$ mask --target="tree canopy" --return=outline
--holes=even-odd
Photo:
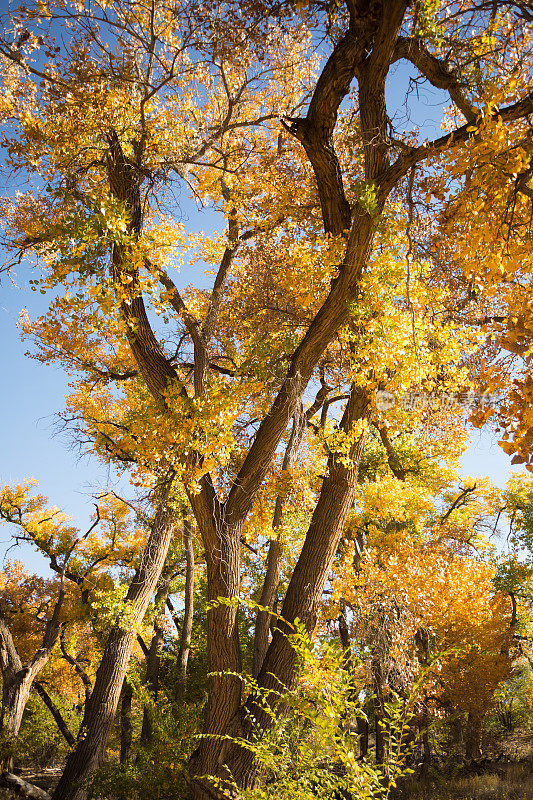
[[[66,369],[72,387],[60,416],[76,441],[96,458],[130,477],[141,533],[128,530],[128,504],[112,501],[106,513],[111,531],[101,543],[72,531],[61,518],[39,519],[43,500],[22,498],[4,514],[52,558],[62,579],[102,570],[112,584],[123,564],[122,615],[113,613],[79,737],[52,797],[82,800],[87,774],[102,764],[138,630],[155,596],[156,620],[172,591],[160,587],[172,542],[182,535],[187,556],[182,646],[190,648],[193,593],[192,517],[201,552],[207,667],[203,733],[188,760],[189,792],[198,800],[253,786],[259,773],[253,744],[272,728],[280,685],[290,692],[298,685],[299,657],[291,635],[312,636],[324,615],[324,589],[333,592],[328,614],[374,641],[368,681],[378,696],[376,720],[385,718],[385,662],[429,664],[431,648],[453,647],[434,693],[440,702],[483,716],[471,698],[484,696],[483,711],[508,675],[516,641],[516,607],[502,583],[496,592],[492,556],[480,544],[479,524],[508,508],[505,498],[486,483],[458,486],[458,461],[467,440],[467,422],[499,424],[505,450],[530,468],[529,359],[532,116],[530,12],[522,2],[303,2],[120,0],[81,2],[37,0],[5,14],[0,37],[5,167],[29,185],[2,200],[2,236],[11,260],[33,265],[32,286],[50,298],[47,313],[21,322],[34,359]],[[441,133],[432,139],[408,118],[414,95],[423,84],[443,94]],[[215,211],[218,229],[203,232],[192,215],[194,207]],[[390,97],[390,76],[397,68],[408,86],[403,97]],[[251,651],[254,690],[244,692],[241,674]],[[380,647],[368,616],[373,607],[386,634]],[[400,585],[402,625],[392,625]],[[165,639],[154,627],[154,654]],[[12,517],[22,503],[28,523]]]

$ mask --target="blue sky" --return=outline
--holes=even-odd
[[[27,306],[30,318],[34,318],[46,308],[46,298],[29,290],[27,282],[31,276],[27,265],[22,264],[16,275],[2,275],[0,287],[0,332],[1,342],[0,369],[4,380],[0,397],[0,479],[3,483],[18,482],[27,477],[37,477],[40,491],[71,516],[83,530],[88,526],[92,492],[107,488],[114,479],[107,469],[73,449],[66,435],[57,434],[56,413],[63,408],[68,379],[61,370],[43,365],[25,355],[27,345],[22,342],[16,325],[21,309]],[[422,87],[417,95],[412,92],[410,110],[402,105],[410,75],[403,67],[391,73],[388,88],[389,105],[395,109],[394,125],[400,132],[418,124],[429,139],[438,136],[440,131],[440,117],[445,95],[441,92]],[[464,475],[487,475],[501,486],[505,481],[510,471],[510,460],[497,445],[497,436],[488,429],[473,432],[470,446],[463,459]],[[184,206],[184,216],[189,214],[196,230],[202,226],[196,207],[189,203]],[[0,531],[0,560],[9,544],[8,529]],[[213,215],[207,212],[205,216],[206,230],[213,226]],[[30,564],[36,568],[40,564],[38,557],[29,557]],[[181,285],[189,282],[191,276],[182,275]]]

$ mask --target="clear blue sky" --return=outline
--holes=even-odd
[[[38,479],[40,491],[49,496],[50,500],[71,515],[82,530],[86,527],[92,510],[90,496],[93,490],[104,490],[114,479],[106,469],[72,449],[66,436],[55,434],[55,414],[63,408],[68,379],[60,370],[43,365],[25,356],[26,346],[21,340],[16,324],[21,309],[26,306],[32,319],[46,308],[46,298],[29,290],[27,282],[30,277],[28,267],[23,264],[13,278],[3,274],[0,286],[0,326],[2,391],[0,395],[0,482],[15,482],[31,476]],[[394,70],[389,81],[389,104],[396,107],[395,126],[400,130],[409,130],[413,123],[420,125],[428,139],[439,135],[442,104],[446,99],[444,93],[422,87],[417,98],[412,94],[410,110],[406,110],[402,105],[409,77],[405,68]],[[497,438],[489,429],[473,432],[471,445],[463,460],[464,475],[487,475],[500,485],[504,483],[510,471],[509,459],[497,445]],[[9,531],[4,527],[0,532],[0,562],[9,542]],[[195,229],[202,227],[195,206],[184,207],[185,213],[189,212]],[[210,229],[213,224],[213,214],[206,213],[205,228]],[[24,553],[23,557],[37,567],[39,560]],[[181,284],[188,283],[192,276],[183,275]]]

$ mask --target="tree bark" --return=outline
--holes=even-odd
[[[120,764],[129,762],[132,757],[133,725],[132,727],[132,707],[133,689],[131,683],[126,680],[123,686],[121,705],[120,724]]]
[[[271,613],[277,594],[280,578],[282,549],[279,538],[279,528],[282,522],[285,497],[279,494],[276,498],[272,526],[275,537],[269,543],[265,576],[259,603],[261,607],[257,612],[254,639],[252,676],[256,678],[259,673],[268,647],[271,618]],[[282,471],[290,469],[300,446],[303,430],[302,410],[300,407],[293,417],[293,426],[282,464]]]
[[[12,736],[17,736],[19,731],[24,710],[28,701],[34,677],[30,672],[23,668],[13,675],[3,677],[2,698],[3,709],[2,724],[2,728]]]
[[[157,700],[159,686],[160,656],[164,641],[164,610],[170,587],[171,586],[167,578],[156,594],[155,603],[155,614],[154,629],[146,661],[146,683],[154,702]],[[154,732],[151,708],[144,707],[140,741],[143,746],[148,746],[152,741]]]
[[[278,692],[281,685],[292,689],[297,677],[297,658],[287,634],[292,633],[294,620],[298,618],[310,634],[315,629],[317,610],[353,497],[360,460],[366,438],[364,432],[359,438],[355,438],[347,454],[331,453],[328,459],[328,473],[323,481],[322,487],[300,555],[287,590],[279,621],[268,649],[257,681],[263,692]],[[253,757],[248,749],[242,748],[229,740],[207,739],[208,747],[203,751],[200,747],[191,761],[191,775],[216,775],[223,781],[230,774],[239,786],[245,787],[253,784],[255,777]],[[223,733],[253,738],[254,731],[266,729],[270,722],[270,716],[260,709],[251,696],[243,708],[238,709],[226,726]],[[353,386],[340,425],[344,433],[350,433],[356,421],[365,419],[368,412],[368,400],[365,391]],[[213,797],[213,788],[198,776],[192,784],[193,797],[197,800]],[[254,725],[249,721],[254,716]]]
[[[480,712],[469,712],[466,729],[465,744],[465,754],[467,761],[479,761],[482,757],[481,740],[484,714]]]
[[[83,785],[90,772],[102,764],[108,739],[115,716],[127,667],[136,635],[136,628],[141,623],[160,576],[175,528],[175,511],[165,505],[171,488],[167,486],[163,499],[156,513],[149,538],[143,553],[141,563],[131,582],[125,602],[134,609],[133,624],[127,628],[122,627],[118,621],[111,629],[97,674],[85,717],[86,723],[85,733],[67,760],[62,776],[53,794],[53,800],[85,800],[86,790]]]
[[[368,720],[360,716],[357,721],[357,728],[359,740],[359,758],[362,759],[366,757],[368,753],[369,743],[369,725]]]
[[[49,660],[61,630],[60,616],[65,596],[63,578],[62,574],[60,589],[51,617],[46,624],[41,645],[28,663],[24,666],[16,647],[0,604],[0,669],[2,673],[2,698],[1,729],[14,738],[18,735],[24,710],[26,706],[33,683],[39,673]],[[12,769],[13,758],[8,758],[4,764],[4,769],[8,771]]]
[[[177,663],[176,699],[179,703],[182,698],[186,689],[188,661],[190,650],[194,611],[194,578],[195,564],[191,522],[188,516],[183,517],[183,533],[186,562],[185,590],[184,595],[184,609]]]

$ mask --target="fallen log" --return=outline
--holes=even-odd
[[[5,772],[0,775],[0,785],[10,789],[20,796],[29,800],[51,800],[51,795],[42,789],[34,785],[29,783],[13,773]]]

